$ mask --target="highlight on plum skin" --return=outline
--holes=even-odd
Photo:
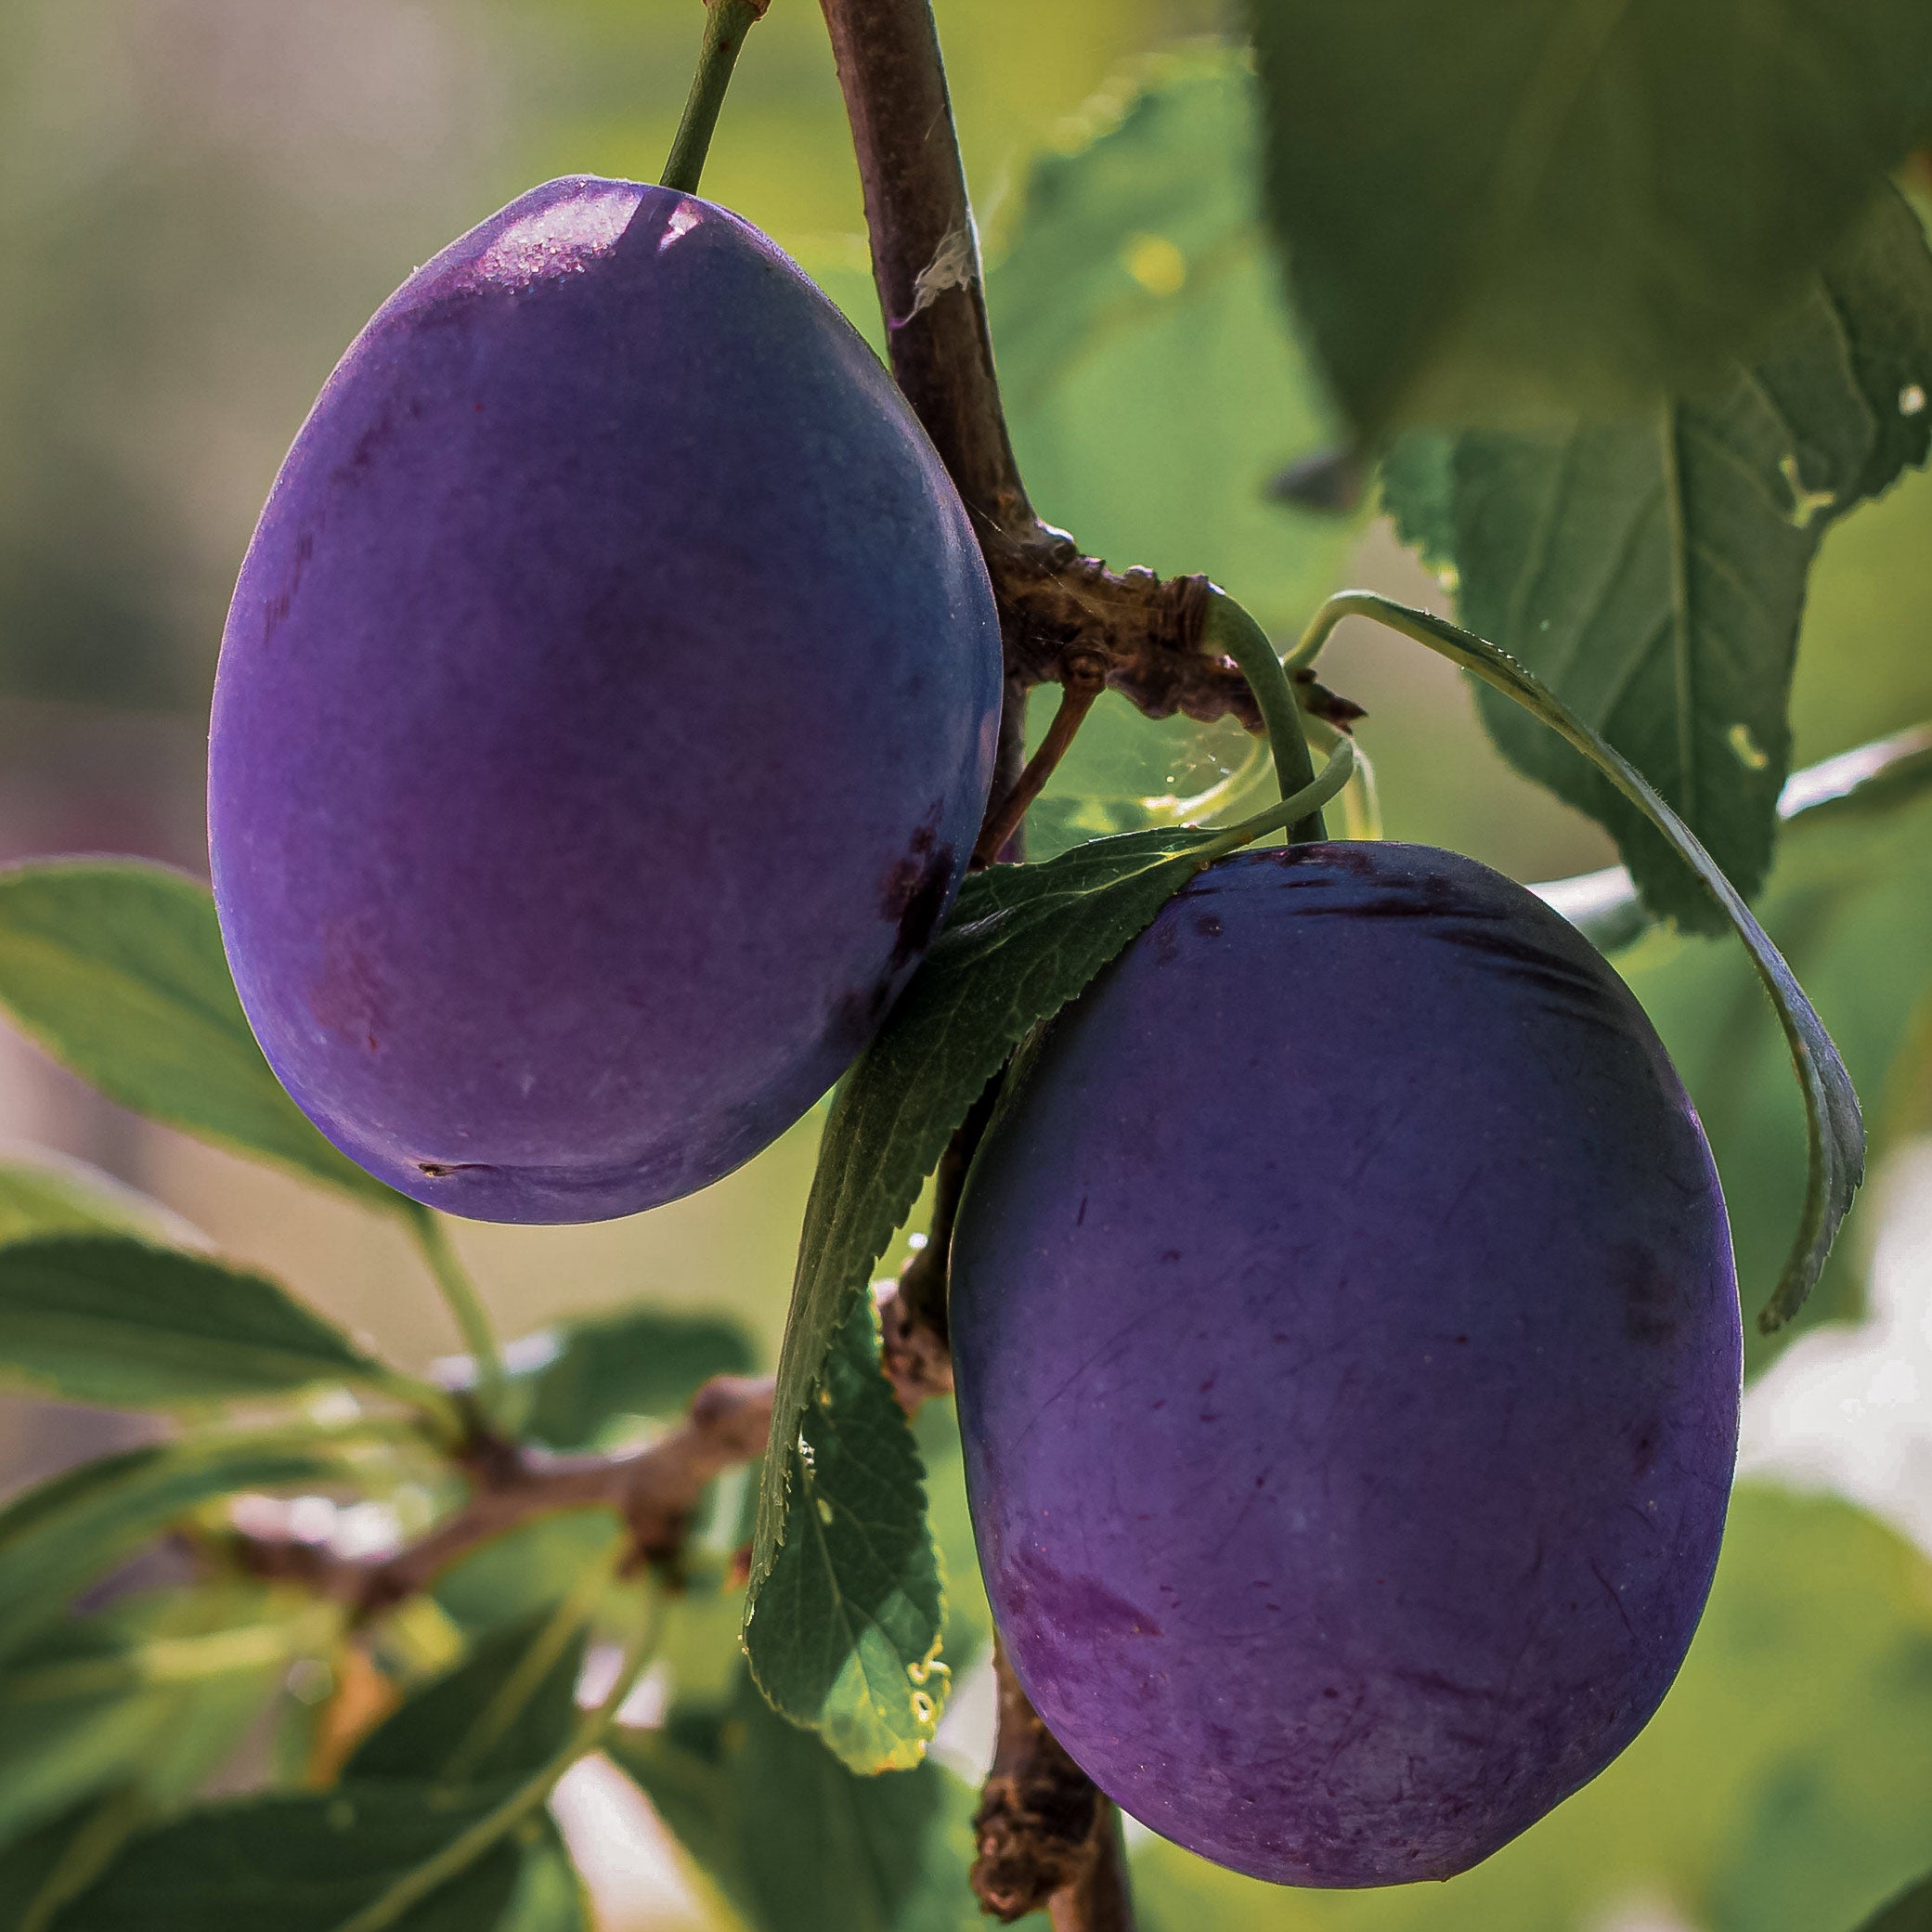
[[[1605,1767],[1653,1713],[1684,1657],[1715,1572],[1736,1446],[1743,1344],[1727,1218],[1703,1129],[1642,1010],[1597,953],[1528,892],[1469,860],[1419,847],[1330,844],[1245,853],[1204,872],[1055,1023],[992,1126],[963,1202],[953,1256],[952,1338],[974,1525],[993,1611],[1017,1675],[1051,1730],[1102,1788],[1155,1830],[1237,1871],[1299,1887],[1352,1887],[1450,1876],[1486,1857]]]
[[[224,938],[247,1016],[282,1083],[336,1146],[406,1195],[462,1215],[511,1221],[579,1221],[633,1212],[704,1186],[770,1144],[834,1082],[875,1029],[952,903],[990,788],[1001,681],[997,613],[966,512],[929,444],[872,352],[789,259],[737,216],[692,196],[582,177],[527,193],[411,276],[347,351],[292,449],[249,550],[226,630],[212,720],[209,842]]]

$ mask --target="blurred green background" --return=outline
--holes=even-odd
[[[312,396],[356,329],[411,267],[535,180],[574,172],[655,177],[681,105],[703,16],[695,0],[4,0],[0,11],[0,858],[61,850],[133,850],[201,871],[206,703],[227,597],[261,500]],[[1205,0],[938,0],[957,114],[992,270],[991,300],[1018,447],[1041,512],[1118,564],[1210,570],[1285,635],[1343,580],[1448,607],[1440,590],[1373,519],[1327,520],[1266,501],[1268,478],[1325,444],[1326,410],[1301,369],[1247,201],[1241,88],[1209,45],[1232,10]],[[1614,1774],[1483,1872],[1445,1890],[1312,1901],[1220,1878],[1166,1848],[1142,1857],[1149,1914],[1161,1926],[1548,1927],[1549,1932],[1832,1931],[1932,1859],[1932,1572],[1891,1530],[1835,1501],[1796,1502],[1766,1487],[1742,1504],[1716,1613],[1664,1719]],[[411,1365],[456,1345],[402,1238],[352,1208],[116,1113],[9,1038],[0,1040],[0,1134],[92,1159],[172,1205],[237,1256],[266,1265]],[[460,1228],[458,1237],[507,1333],[626,1297],[733,1309],[775,1346],[816,1133],[814,1116],[738,1176],[646,1218],[584,1229]],[[1503,767],[1456,677],[1409,646],[1350,625],[1326,662],[1325,679],[1364,705],[1390,835],[1458,847],[1526,879],[1606,863],[1602,836]],[[823,24],[810,0],[776,0],[739,70],[705,186],[790,249],[875,338],[857,188]],[[1807,628],[1796,709],[1800,763],[1932,714],[1932,480],[1917,477],[1829,537]],[[1045,843],[1204,792],[1246,756],[1238,732],[1147,723],[1105,699],[1039,819]],[[609,1928],[705,1922],[702,1902],[635,1849],[636,1816],[584,1798]],[[8,1487],[104,1444],[106,1420],[0,1404],[0,1485]],[[1758,1407],[1764,1466],[1795,1467],[1791,1417],[1811,1415],[1796,1355]],[[1160,126],[1122,116],[1135,76],[1155,58],[1200,83]],[[1912,1264],[1887,1334],[1924,1355],[1926,1265]],[[1900,1015],[1924,1017],[1925,957],[1880,958]],[[1922,1214],[1932,1168],[1901,1155],[1897,1215]],[[1109,144],[1105,171],[1071,162],[1096,138]],[[1869,1254],[1883,1217],[1865,1213],[1857,1255]],[[1776,1050],[1761,1011],[1750,1052]]]

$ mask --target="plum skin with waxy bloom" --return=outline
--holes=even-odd
[[[1521,888],[1469,860],[1420,847],[1334,843],[1248,852],[1209,868],[1051,1026],[977,1157],[953,1248],[951,1327],[972,1516],[994,1616],[1019,1679],[1051,1730],[1100,1787],[1156,1831],[1237,1871],[1299,1887],[1366,1887],[1454,1875],[1495,1851],[1601,1770],[1648,1721],[1682,1662],[1714,1575],[1735,1454],[1743,1343],[1727,1219],[1703,1130],[1645,1015],[1588,942]]]
[[[641,1211],[710,1183],[774,1140],[844,1071],[911,974],[957,888],[990,787],[1002,681],[997,612],[967,515],[932,447],[871,350],[793,263],[744,221],[694,197],[624,182],[576,177],[526,193],[419,270],[370,321],[330,380],[283,467],[244,563],[224,639],[210,734],[209,841],[221,927],[244,1009],[277,1075],[326,1136],[381,1179],[435,1208],[491,1221],[585,1221]]]

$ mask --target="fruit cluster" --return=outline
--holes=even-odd
[[[990,1596],[1015,1670],[1059,1740],[1127,1810],[1210,1858],[1276,1881],[1342,1887],[1448,1875],[1483,1858],[1599,1770],[1649,1718],[1682,1659],[1715,1568],[1735,1445],[1741,1344],[1728,1230],[1711,1156],[1684,1093],[1638,1005],[1588,942],[1524,890],[1465,859],[1413,847],[1331,842],[1241,854],[1203,872],[1047,1030],[1009,1081],[962,1202],[953,1253],[952,1329],[972,1506]],[[212,731],[209,810],[215,890],[236,983],[269,1062],[333,1143],[418,1201],[483,1219],[576,1222],[647,1209],[718,1179],[800,1118],[877,1030],[948,912],[988,801],[1002,689],[999,618],[968,517],[921,430],[864,344],[785,256],[733,214],[669,190],[574,178],[529,193],[413,275],[348,351],[289,456],[245,563],[225,640]]]

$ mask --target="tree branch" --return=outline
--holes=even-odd
[[[1247,685],[1230,661],[1199,648],[1207,579],[1183,577],[1164,583],[1144,569],[1115,574],[1035,514],[1019,474],[1001,402],[985,306],[979,253],[929,0],[822,0],[859,161],[874,266],[894,378],[931,438],[975,522],[1001,614],[1011,703],[1037,682],[1063,681],[1068,665],[1082,656],[1103,666],[1103,681],[1153,717],[1182,711],[1205,722],[1231,714],[1254,730],[1260,720]]]
[[[1003,1648],[996,1643],[994,1656],[998,1698],[998,1728],[994,1759],[975,1818],[977,1858],[971,1873],[971,1887],[985,1912],[1005,1924],[1046,1908],[1057,1932],[1135,1932],[1117,1811],[1053,1737],[1018,1684]]]
[[[298,1582],[349,1606],[358,1621],[366,1620],[428,1588],[442,1572],[478,1547],[534,1518],[603,1505],[615,1511],[628,1525],[637,1562],[674,1558],[706,1487],[726,1470],[759,1458],[769,1437],[773,1391],[772,1379],[720,1376],[701,1387],[681,1425],[641,1450],[609,1456],[564,1457],[481,1437],[464,1459],[471,1486],[468,1500],[418,1541],[384,1557],[349,1557],[285,1529],[255,1528],[240,1539],[241,1561],[253,1575]]]

